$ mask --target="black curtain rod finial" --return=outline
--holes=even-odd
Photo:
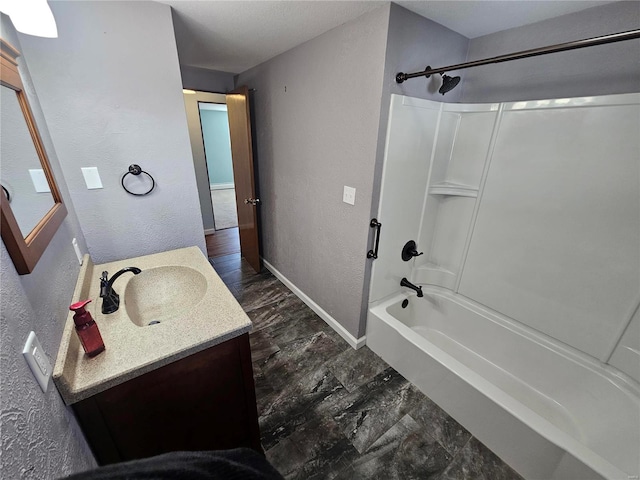
[[[409,77],[407,73],[401,72],[399,72],[396,76],[396,82],[400,84],[412,77]],[[423,72],[420,72],[420,76],[424,76],[429,79],[431,75],[426,73],[431,70],[431,66],[427,66]]]

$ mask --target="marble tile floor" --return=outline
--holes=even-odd
[[[426,396],[366,347],[355,351],[330,327],[267,270],[256,275],[239,254],[209,259],[212,265],[253,321],[253,329],[250,337],[262,443],[267,457],[286,479],[365,479],[396,480],[427,479],[450,480],[476,479],[491,480],[521,480],[521,477]]]

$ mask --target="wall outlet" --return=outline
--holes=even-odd
[[[49,361],[34,331],[31,331],[29,335],[26,343],[23,349],[23,354],[27,362],[43,392],[46,392],[48,388],[49,380],[52,374],[52,369]]]
[[[356,189],[352,187],[346,186],[344,186],[343,197],[343,202],[351,205],[355,205],[355,201]]]

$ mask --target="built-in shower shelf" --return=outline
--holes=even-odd
[[[455,275],[455,273],[448,269],[436,264],[428,262],[417,267],[416,268],[416,269],[426,271],[431,271],[438,272],[446,274]]]
[[[419,284],[439,285],[445,288],[453,289],[455,285],[457,276],[455,272],[433,263],[427,263],[415,268],[413,276],[414,283]]]
[[[429,193],[433,195],[452,196],[456,196],[476,198],[478,194],[478,189],[468,185],[452,183],[453,182],[440,182],[442,183],[433,184],[429,189]]]

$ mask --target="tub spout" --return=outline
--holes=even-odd
[[[415,285],[408,281],[406,277],[403,277],[400,283],[401,286],[410,288],[417,292],[417,296],[419,297],[423,297],[422,287],[419,287]]]

